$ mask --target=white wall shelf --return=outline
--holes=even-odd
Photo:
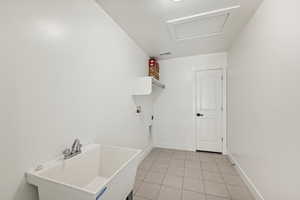
[[[150,95],[152,93],[153,89],[153,87],[156,87],[164,89],[165,87],[165,85],[158,80],[155,79],[155,78],[148,76],[146,77],[140,77],[136,79],[133,85],[133,95]]]

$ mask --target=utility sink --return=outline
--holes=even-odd
[[[137,169],[139,161],[140,150],[109,146],[104,146],[97,144],[92,144],[84,147],[81,154],[67,160],[60,159],[52,161],[31,171],[26,173],[27,181],[31,184],[37,186],[40,200],[125,200],[133,189]]]

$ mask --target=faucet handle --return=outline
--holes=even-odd
[[[71,150],[69,148],[65,148],[67,149],[63,150],[62,154],[66,157],[67,156],[71,154]]]
[[[82,144],[79,143],[76,149],[76,152],[80,152],[81,153]]]
[[[79,139],[75,139],[73,143],[71,148],[71,152],[74,153],[76,152],[79,144],[80,144],[80,140]]]

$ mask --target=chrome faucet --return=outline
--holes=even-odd
[[[80,141],[79,139],[75,139],[75,140],[72,145],[71,149],[69,148],[65,149],[63,152],[64,157],[65,161],[67,159],[69,159],[81,153],[82,151],[81,152],[82,144],[81,146]]]

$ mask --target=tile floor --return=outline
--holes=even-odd
[[[206,153],[191,152],[175,150],[155,148],[142,162],[139,167],[137,174],[134,192],[134,200],[254,200],[247,188],[226,156],[222,155]]]

